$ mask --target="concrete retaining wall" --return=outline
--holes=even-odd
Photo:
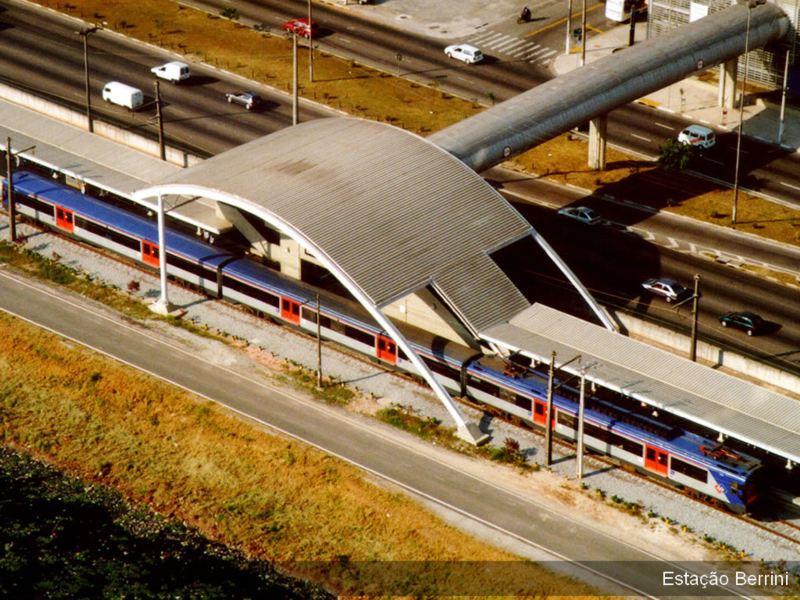
[[[0,83],[0,99],[15,103],[42,114],[81,129],[88,130],[88,125],[85,113],[74,110],[10,86]],[[158,142],[147,138],[139,134],[94,118],[94,125],[95,133],[110,140],[124,145],[153,156],[160,156]],[[166,158],[168,162],[183,167],[187,167],[204,160],[197,156],[172,147],[166,146]]]
[[[736,353],[706,342],[700,341],[697,347],[698,360],[708,361],[715,365],[719,365],[757,380],[777,386],[794,393],[800,394],[800,377]],[[625,326],[632,337],[640,337],[668,347],[688,357],[690,350],[690,337],[680,333],[643,320],[631,315],[618,313],[617,318]]]

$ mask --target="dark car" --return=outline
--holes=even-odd
[[[764,331],[765,327],[765,322],[761,316],[751,312],[744,311],[740,312],[729,312],[719,317],[720,324],[724,327],[733,327],[745,331],[749,336],[756,335]]]
[[[235,103],[244,106],[248,111],[258,107],[262,104],[262,98],[253,92],[245,91],[242,92],[225,93],[226,100],[230,103]]]

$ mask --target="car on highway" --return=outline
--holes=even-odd
[[[289,33],[293,33],[301,37],[308,38],[313,34],[316,38],[318,31],[318,27],[317,23],[312,21],[311,25],[309,27],[309,22],[307,18],[296,18],[285,22],[282,26],[282,30],[283,30]]]
[[[190,69],[188,64],[178,61],[172,61],[161,65],[151,68],[151,72],[158,77],[174,83],[178,83],[187,79],[190,77]]]
[[[257,108],[263,104],[262,98],[256,93],[248,91],[243,91],[241,92],[234,92],[226,93],[225,95],[227,102],[242,105],[245,109],[250,110]]]
[[[484,56],[480,49],[470,44],[458,44],[449,46],[444,49],[444,53],[450,58],[462,61],[468,64],[473,64],[483,60]]]
[[[594,210],[588,207],[582,206],[576,207],[566,207],[558,210],[558,214],[567,217],[577,220],[585,224],[592,225],[598,223],[602,220],[599,214]]]
[[[713,130],[704,126],[696,124],[692,124],[681,131],[678,135],[677,139],[679,143],[697,147],[703,149],[710,149],[714,147],[716,143],[716,136]]]
[[[747,311],[731,311],[720,316],[719,320],[722,327],[733,327],[745,331],[749,337],[763,332],[766,327],[766,321],[757,314]]]
[[[664,298],[666,302],[670,303],[677,300],[682,300],[691,295],[691,291],[673,279],[665,278],[651,278],[642,283],[643,288],[654,295]]]

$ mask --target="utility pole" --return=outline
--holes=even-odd
[[[160,83],[157,79],[154,83],[157,121],[158,129],[158,138],[160,154],[161,161],[166,161],[165,143],[164,139],[163,118],[160,91]]]
[[[86,110],[88,125],[88,130],[91,134],[94,132],[91,103],[89,68],[88,37],[99,29],[95,26],[82,30],[76,33],[82,37],[83,41],[84,67],[85,83]]]
[[[11,138],[7,136],[6,145],[6,184],[8,211],[10,227],[10,242],[16,242],[16,218],[13,191],[13,159],[11,143]]]
[[[316,294],[317,322],[316,334],[317,336],[317,388],[321,389],[323,387],[322,364],[321,332],[321,306],[319,293]]]
[[[586,369],[581,366],[580,377],[580,383],[579,406],[577,432],[577,479],[582,481],[583,473],[584,439],[583,430],[584,432],[585,393],[585,375]]]
[[[308,0],[308,11],[309,39],[309,81],[310,83],[314,81],[314,61],[313,48],[312,5],[312,0]]]
[[[780,112],[779,125],[777,137],[777,143],[781,144],[783,139],[785,120],[785,110],[787,94],[787,89],[788,73],[791,50],[787,48],[786,53],[783,79],[781,105]]]
[[[757,5],[764,4],[766,0],[749,0],[748,7],[746,30],[745,45],[744,51],[745,55],[745,66],[739,106],[739,118],[735,167],[733,197],[731,222],[734,226],[737,222],[737,214],[739,191],[739,179],[741,156],[741,144],[743,128],[743,116],[744,99],[746,92],[746,87],[749,68],[749,39],[752,9]]]
[[[583,66],[585,65],[586,55],[586,41],[587,37],[586,22],[586,0],[582,0],[581,32],[581,58],[580,65]]]
[[[546,448],[545,466],[550,466],[552,462],[552,427],[553,405],[553,389],[556,353],[554,350],[551,354],[551,358],[549,370],[547,393],[546,422],[545,436]]]
[[[569,55],[571,48],[572,24],[572,20],[571,15],[573,8],[573,0],[568,0],[568,10],[566,26],[565,47],[565,55]]]
[[[629,37],[628,44],[629,47],[634,45],[635,41],[635,37],[636,19],[637,10],[632,7],[630,19]]]
[[[694,274],[694,289],[692,311],[691,347],[690,354],[690,359],[692,362],[696,362],[697,347],[697,334],[699,313],[698,309],[699,297],[699,286],[700,278],[699,274]]]
[[[292,36],[293,42],[293,64],[292,93],[292,97],[293,101],[292,106],[292,125],[298,125],[298,57],[297,34],[293,32]]]

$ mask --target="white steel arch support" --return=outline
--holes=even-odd
[[[158,196],[160,208],[163,195],[176,195],[205,197],[248,212],[262,219],[292,239],[313,250],[315,256],[346,288],[392,338],[408,357],[445,407],[457,426],[457,435],[468,442],[477,445],[487,440],[489,436],[481,432],[477,424],[467,422],[449,394],[436,379],[433,373],[416,353],[398,329],[331,258],[311,240],[293,226],[266,209],[238,196],[192,184],[165,184],[137,191],[132,196],[138,201]],[[162,278],[161,298],[166,298],[166,279]],[[163,217],[163,210],[158,212]],[[165,251],[160,254],[165,257]]]
[[[579,293],[604,326],[609,330],[614,332],[618,332],[618,328],[614,323],[605,309],[598,303],[564,261],[550,245],[542,235],[541,235],[532,227],[532,237],[556,265]]]

